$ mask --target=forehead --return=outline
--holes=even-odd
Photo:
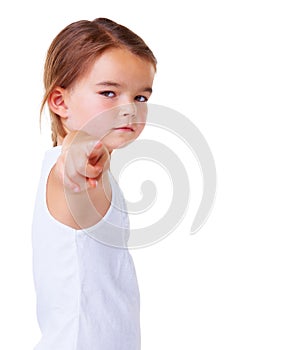
[[[106,80],[131,81],[143,83],[144,82],[152,84],[153,79],[155,74],[155,69],[153,64],[148,60],[138,56],[125,49],[114,48],[107,50],[96,59],[90,66],[85,78],[96,82],[102,80]]]

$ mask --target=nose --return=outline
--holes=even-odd
[[[136,109],[135,103],[126,103],[128,104],[121,105],[119,111],[119,117],[123,118],[124,117],[131,117],[131,118],[135,117],[137,112]]]

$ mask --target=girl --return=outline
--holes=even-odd
[[[53,147],[45,156],[35,205],[33,225],[33,244],[34,276],[37,299],[37,314],[42,337],[35,350],[140,350],[139,295],[133,262],[126,246],[129,226],[123,196],[109,170],[110,156],[113,150],[124,146],[136,139],[144,128],[147,109],[146,104],[151,94],[156,65],[156,59],[143,40],[127,28],[105,18],[100,18],[93,21],[79,21],[71,24],[61,31],[51,44],[46,58],[44,74],[45,93],[41,111],[47,103],[51,115]]]

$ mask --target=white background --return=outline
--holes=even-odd
[[[41,336],[36,322],[35,295],[33,290],[30,229],[35,192],[44,150],[50,146],[45,131],[40,135],[38,119],[42,90],[42,71],[45,53],[53,37],[65,26],[75,20],[108,17],[127,26],[142,36],[157,56],[159,63],[152,102],[170,107],[184,114],[196,124],[207,140],[215,157],[218,175],[218,184],[216,202],[209,220],[195,236],[189,236],[189,230],[194,216],[196,200],[200,191],[197,177],[190,182],[194,184],[188,215],[174,233],[159,243],[150,247],[133,251],[142,297],[142,350],[166,349],[219,350],[280,349],[281,303],[280,177],[280,154],[281,38],[281,14],[278,1],[223,0],[173,1],[168,2],[136,1],[19,1],[2,2],[0,11],[1,21],[1,85],[1,183],[0,294],[0,348],[7,350],[31,350]],[[197,167],[195,160],[191,167]]]

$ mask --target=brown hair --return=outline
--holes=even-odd
[[[54,39],[47,53],[44,69],[44,82],[45,92],[41,106],[41,116],[45,105],[51,93],[56,86],[64,88],[70,88],[87,70],[92,62],[106,50],[110,48],[124,48],[136,55],[151,62],[156,69],[157,62],[152,52],[142,39],[129,29],[111,20],[104,18],[98,18],[92,21],[83,20],[72,23],[63,29]],[[51,118],[52,138],[53,146],[57,146],[57,140],[58,136],[65,137],[66,133],[62,125],[60,117],[49,109]]]

